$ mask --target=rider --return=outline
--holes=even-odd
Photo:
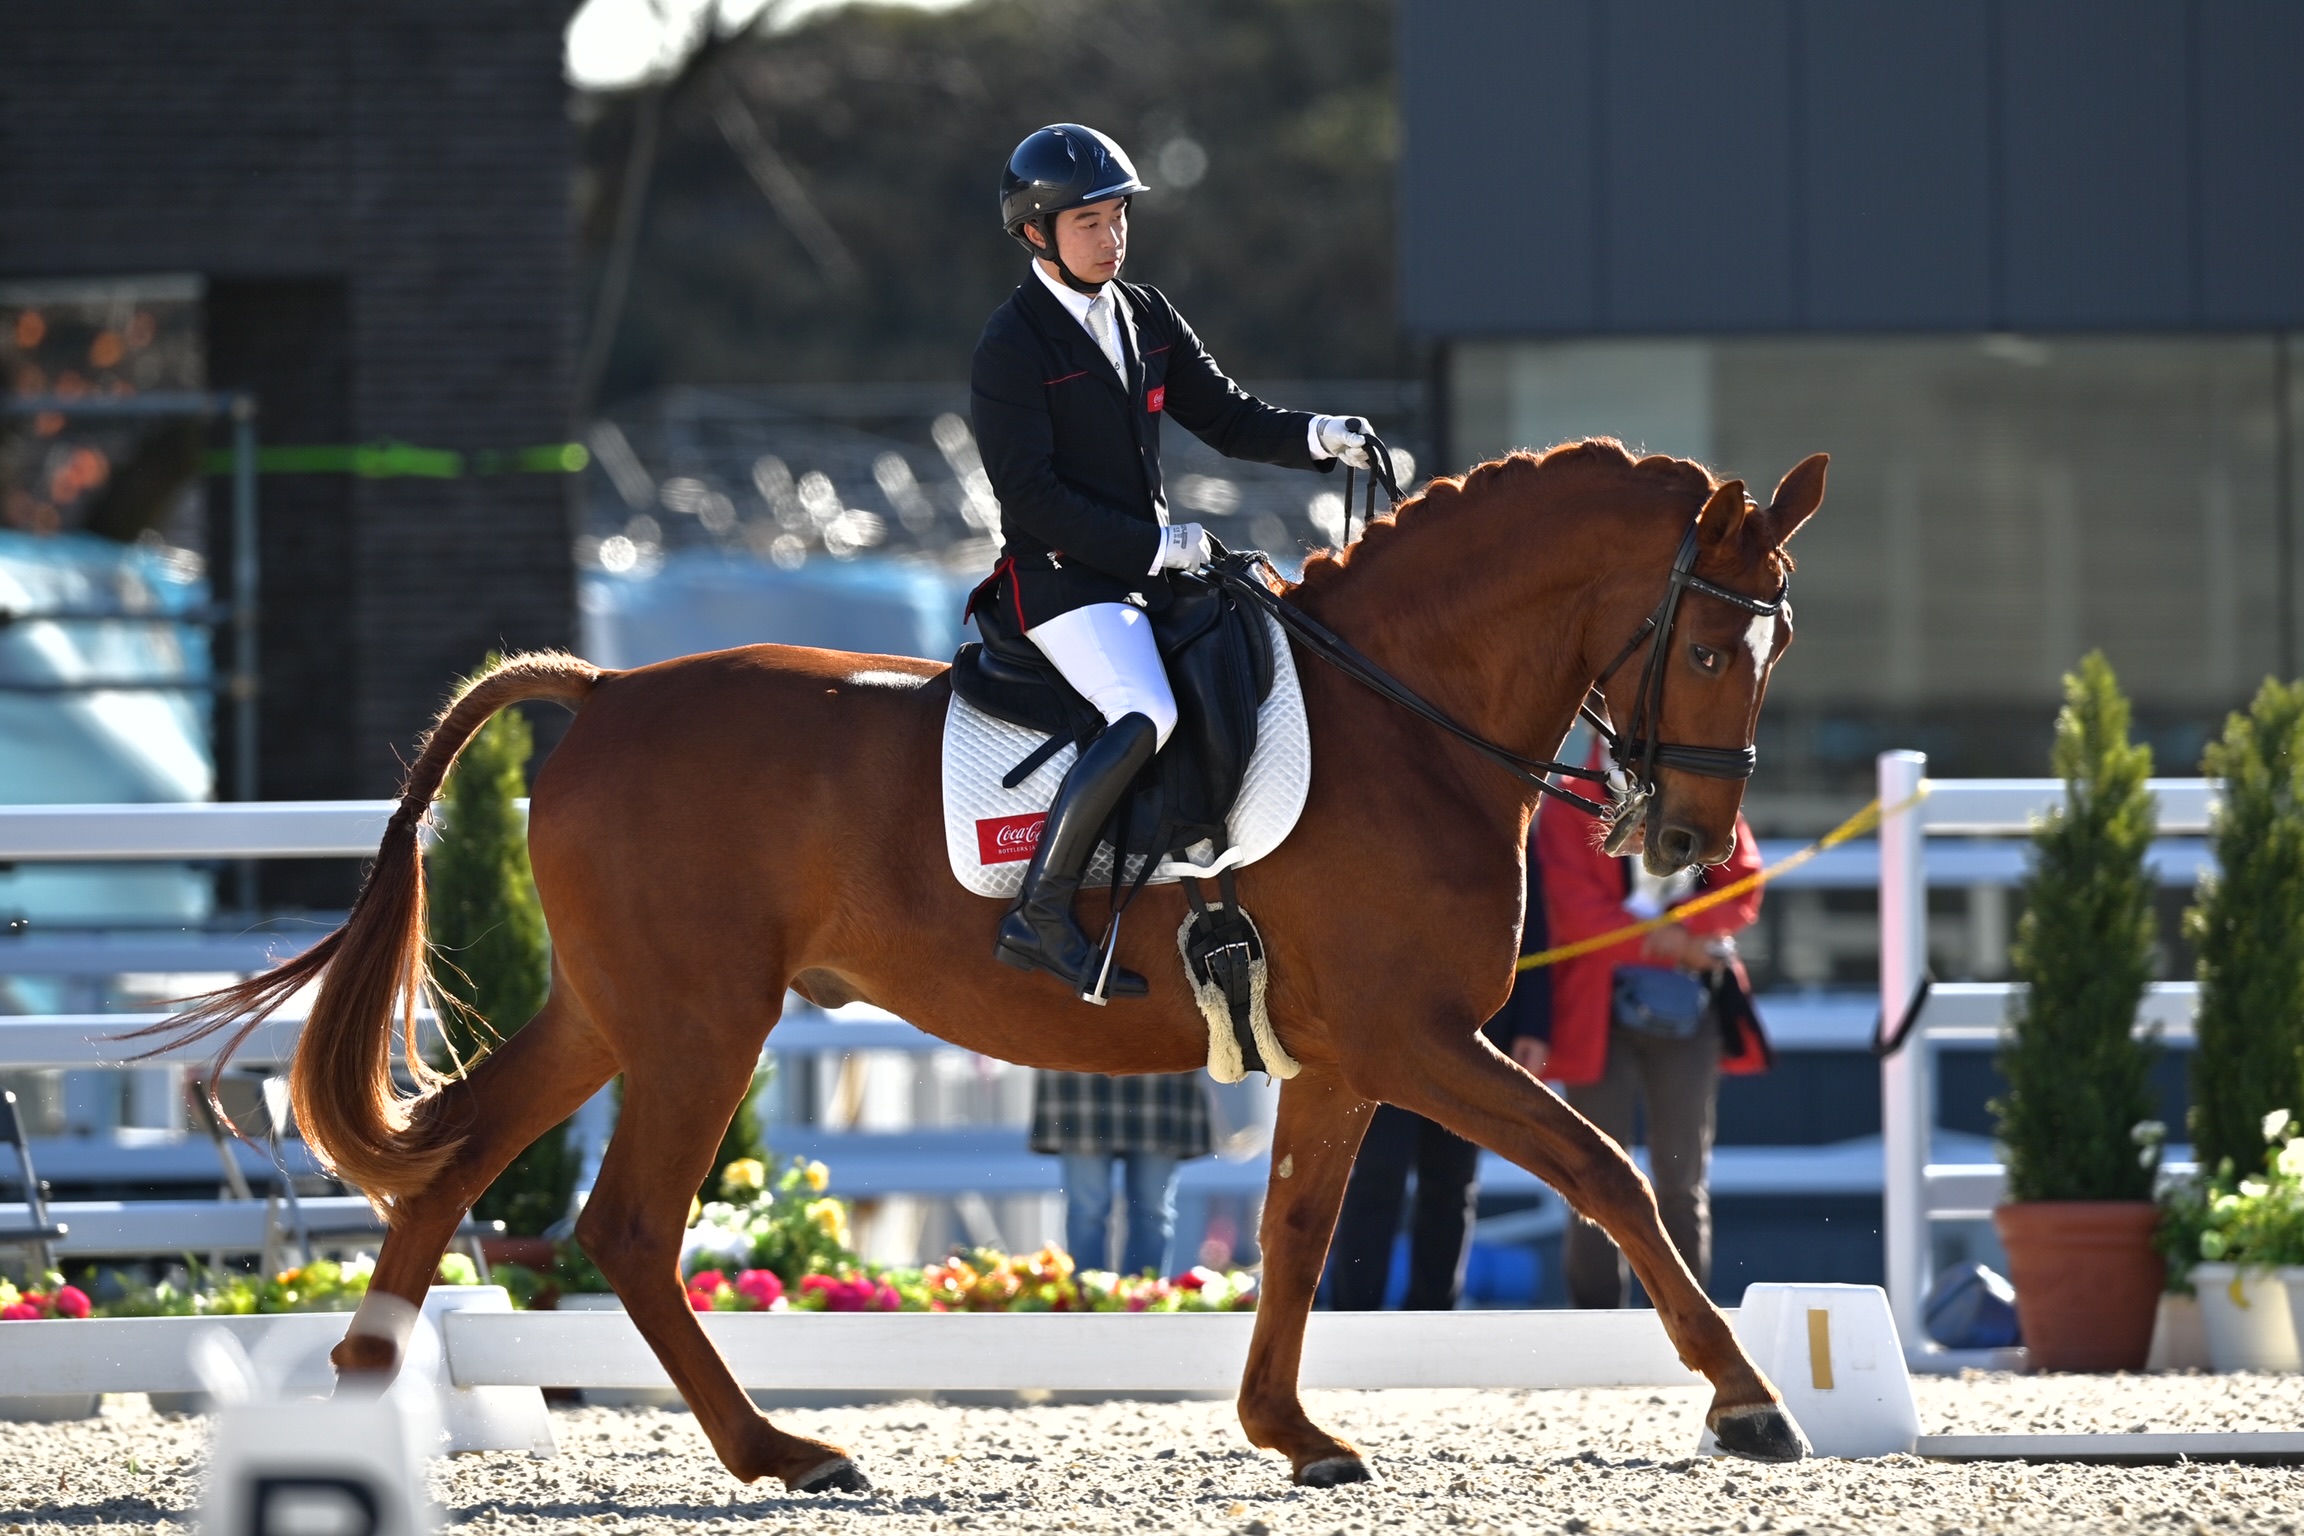
[[[1168,574],[1205,565],[1211,544],[1199,523],[1171,523],[1160,468],[1160,419],[1167,414],[1226,456],[1325,472],[1336,460],[1367,467],[1365,421],[1282,410],[1251,397],[1222,373],[1175,308],[1157,289],[1117,281],[1126,253],[1130,198],[1148,188],[1114,140],[1080,124],[1055,124],[1028,135],[1008,158],[1000,183],[1003,226],[1033,257],[1029,276],[989,319],[972,360],[972,424],[1002,514],[1003,556],[978,597],[1030,640],[1107,723],[1081,751],[1056,794],[1017,902],[1001,924],[996,957],[1020,969],[1047,969],[1097,1003],[1099,955],[1071,912],[1081,877],[1113,808],[1176,725],[1176,707],[1147,619],[1170,600]],[[1123,997],[1144,995],[1144,978],[1116,968],[1104,990]]]

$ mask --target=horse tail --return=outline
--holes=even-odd
[[[515,703],[548,699],[579,710],[601,677],[601,669],[565,653],[537,652],[506,658],[464,682],[425,736],[359,894],[343,926],[293,960],[232,986],[194,998],[186,1012],[134,1035],[166,1037],[154,1050],[178,1048],[231,1028],[217,1068],[290,996],[317,978],[320,987],[293,1054],[289,1088],[297,1123],[323,1165],[364,1192],[389,1217],[395,1203],[425,1187],[456,1153],[463,1134],[428,1113],[445,1079],[415,1049],[415,1009],[431,983],[420,828],[459,752],[493,714]],[[392,1073],[394,1034],[404,1043],[407,1068],[419,1087],[414,1096],[400,1094]]]

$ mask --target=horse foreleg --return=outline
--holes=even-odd
[[[1303,1337],[1347,1183],[1372,1106],[1350,1090],[1333,1070],[1309,1070],[1282,1084],[1272,1150],[1272,1167],[1261,1225],[1263,1267],[1253,1334],[1238,1403],[1239,1418],[1251,1443],[1287,1455],[1295,1482],[1320,1487],[1367,1480],[1369,1472],[1357,1449],[1316,1425],[1303,1410],[1297,1386]]]
[[[625,1100],[600,1176],[577,1226],[579,1243],[612,1283],[633,1322],[664,1366],[728,1470],[746,1482],[773,1475],[795,1492],[864,1491],[870,1487],[842,1447],[781,1432],[753,1406],[690,1308],[677,1264],[690,1199],[709,1173],[723,1132],[749,1084],[758,1048],[715,1050],[705,1043],[684,1041],[681,1049],[627,1065]]]
[[[1536,1174],[1615,1239],[1650,1298],[1683,1363],[1707,1378],[1716,1390],[1705,1420],[1724,1451],[1758,1460],[1794,1460],[1807,1454],[1807,1443],[1761,1370],[1750,1360],[1722,1314],[1697,1284],[1662,1225],[1651,1186],[1624,1150],[1486,1042],[1470,1032],[1461,1037],[1419,1040],[1417,1048],[1389,1057],[1388,1100],[1432,1119]]]
[[[341,1373],[391,1373],[398,1368],[402,1348],[447,1247],[466,1212],[510,1162],[548,1130],[567,1118],[607,1081],[615,1067],[607,1048],[562,987],[557,987],[533,1020],[480,1061],[467,1077],[447,1085],[418,1112],[456,1127],[463,1138],[458,1153],[430,1186],[395,1203],[374,1274],[346,1335],[330,1356]]]

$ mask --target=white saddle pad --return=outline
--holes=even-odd
[[[991,717],[954,694],[946,720],[943,757],[943,791],[948,853],[954,877],[971,892],[996,898],[1016,895],[1058,786],[1078,754],[1069,742],[1013,790],[1003,787],[1002,779],[1047,739],[1038,732]],[[1208,840],[1160,863],[1150,879],[1155,884],[1249,864],[1278,846],[1299,819],[1308,790],[1310,766],[1309,734],[1299,680],[1283,633],[1268,615],[1259,615],[1274,653],[1274,685],[1259,710],[1257,743],[1228,822],[1231,846],[1219,856]],[[1089,882],[1110,881],[1112,849],[1101,845],[1085,877]]]

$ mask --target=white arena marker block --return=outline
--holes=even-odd
[[[458,1386],[443,1369],[439,1396],[443,1449],[449,1453],[485,1451],[524,1451],[539,1459],[557,1454],[549,1416],[540,1388],[533,1386]],[[507,1290],[500,1286],[435,1286],[427,1294],[422,1313],[441,1339],[448,1338],[444,1318],[454,1312],[509,1314],[513,1311]]]
[[[419,1536],[436,1529],[435,1512],[424,1490],[423,1459],[432,1428],[393,1396],[249,1402],[220,1409],[217,1416],[200,1528],[206,1536]]]
[[[1748,1286],[1733,1326],[1749,1355],[1774,1384],[1817,1455],[1845,1459],[1913,1452],[1920,1430],[1918,1413],[1902,1347],[1884,1290],[1878,1286],[1761,1283]],[[1699,1454],[1718,1453],[1708,1430],[1700,1441]]]

